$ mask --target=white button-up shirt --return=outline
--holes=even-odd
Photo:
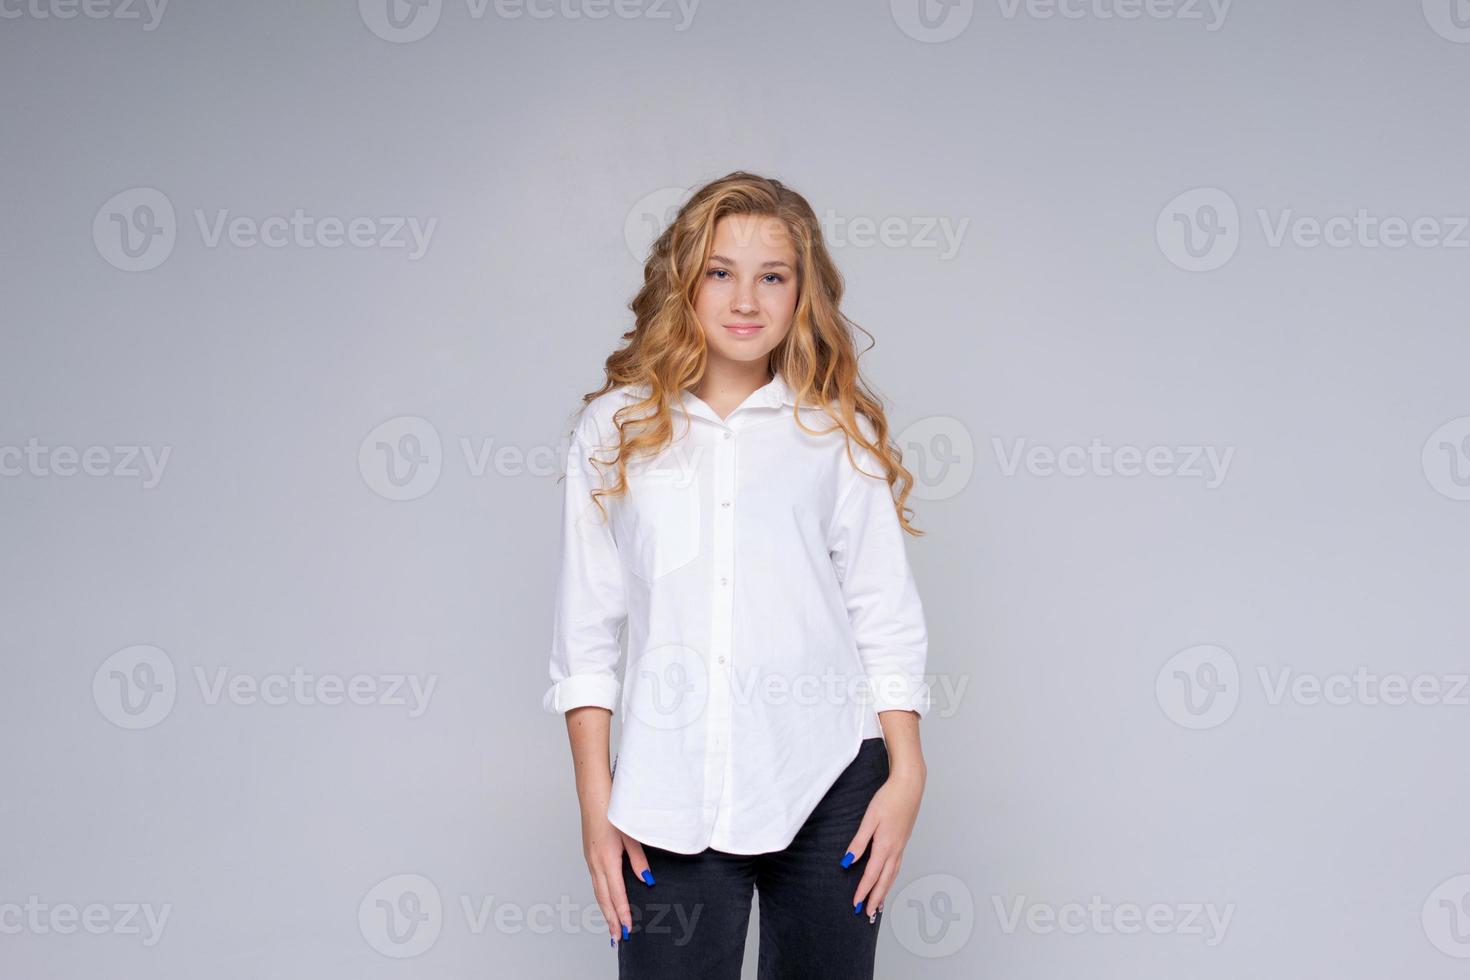
[[[613,478],[586,458],[611,459],[618,440],[612,412],[645,396],[648,387],[627,385],[604,393],[583,407],[567,453],[560,562],[545,709],[557,713],[596,704],[622,715],[607,819],[626,834],[645,844],[692,855],[708,848],[749,855],[781,850],[790,842],[867,737],[880,737],[879,710],[929,711],[926,625],[893,499],[877,457],[853,441],[851,451],[866,475],[852,468],[841,428],[820,436],[802,431],[793,417],[794,394],[779,373],[723,419],[689,390],[675,406],[673,443],[655,458],[629,460],[627,496],[600,498],[610,516],[606,522],[589,492]],[[803,405],[800,416],[809,429],[833,424],[825,410]],[[626,625],[628,658],[619,678],[620,634]],[[873,428],[858,416],[869,439]]]

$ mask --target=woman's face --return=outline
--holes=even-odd
[[[772,217],[752,215],[726,215],[716,224],[712,254],[704,269],[694,306],[707,342],[709,361],[764,362],[771,351],[785,338],[791,327],[798,291],[795,250],[783,221]]]

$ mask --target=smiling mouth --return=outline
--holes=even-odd
[[[762,329],[762,326],[758,324],[724,324],[725,328],[739,334],[749,334],[754,333]]]

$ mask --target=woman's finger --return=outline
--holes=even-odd
[[[855,836],[850,842],[846,852],[841,859],[841,866],[847,868],[862,856],[863,852],[867,848],[876,827],[876,819],[866,813]]]
[[[614,856],[606,870],[609,896],[615,915],[615,920],[620,926],[621,939],[626,940],[630,937],[633,924],[621,867],[623,855],[619,853]]]
[[[656,881],[640,842],[623,834],[625,845],[634,874],[648,886],[653,886]]]
[[[876,885],[885,864],[888,858],[890,849],[881,842],[875,842],[873,846],[857,889],[853,896],[854,910],[855,914],[860,911],[872,889]]]
[[[870,920],[874,920],[876,913],[880,910],[893,881],[896,879],[901,862],[901,856],[895,851],[884,863],[884,867],[874,887],[867,898],[866,905]]]
[[[601,865],[592,865],[590,869],[594,890],[595,899],[608,925],[610,936],[610,944],[615,945],[620,930],[617,924],[617,916],[606,881],[606,875]]]

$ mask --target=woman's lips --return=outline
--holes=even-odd
[[[760,325],[750,324],[726,324],[724,328],[738,336],[746,337],[754,335],[764,328]]]

